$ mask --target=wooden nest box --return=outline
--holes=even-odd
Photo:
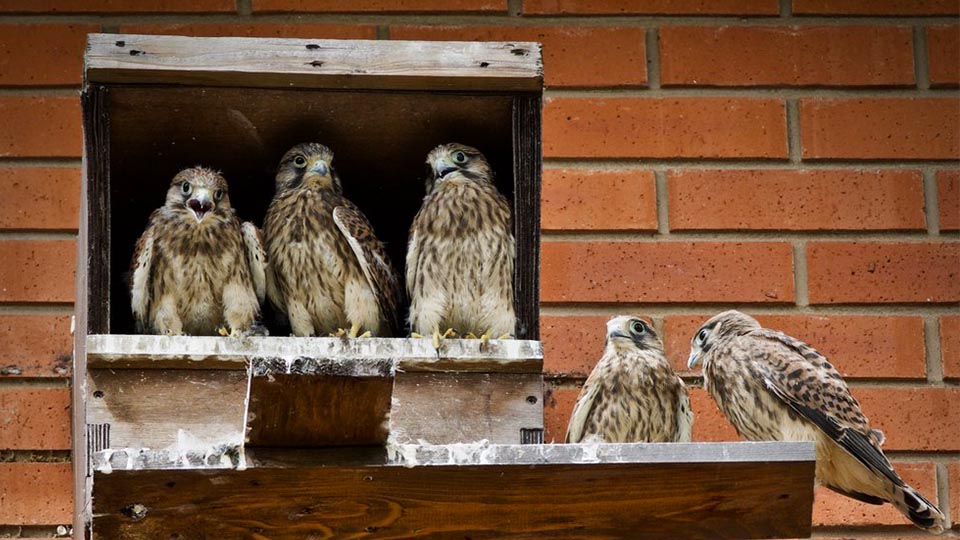
[[[810,444],[543,445],[542,347],[538,340],[542,70],[539,44],[263,39],[91,34],[86,54],[83,105],[85,139],[75,342],[74,449],[77,539],[524,538],[793,538],[809,535],[813,464]],[[485,351],[476,340],[446,340],[438,354],[429,340],[402,338],[361,339],[270,337],[238,338],[134,335],[125,272],[150,212],[161,204],[170,179],[182,168],[200,164],[221,170],[230,183],[232,203],[242,218],[260,224],[273,193],[275,165],[287,148],[304,141],[322,142],[333,149],[346,194],[368,215],[397,268],[402,268],[409,226],[424,195],[423,170],[426,153],[440,143],[459,142],[481,149],[491,163],[499,190],[512,202],[517,253],[515,273],[517,340],[493,340]]]

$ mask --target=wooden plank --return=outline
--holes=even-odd
[[[87,86],[81,97],[83,117],[84,137],[85,182],[83,188],[84,194],[87,198],[86,217],[86,241],[88,245],[85,258],[79,260],[82,268],[86,267],[88,287],[83,291],[77,290],[77,299],[82,292],[88,295],[86,299],[87,308],[86,325],[83,333],[110,333],[111,233],[110,159],[110,142],[109,89],[102,86]]]
[[[391,414],[392,440],[401,443],[413,443],[424,441],[435,444],[448,444],[485,440],[492,443],[515,444],[521,441],[521,429],[543,429],[542,378],[539,374],[469,373],[453,374],[425,373],[399,373],[395,383],[393,408]]]
[[[90,34],[84,61],[87,81],[101,83],[180,84],[202,86],[240,86],[270,88],[294,88],[508,91],[542,91],[542,62],[539,42],[434,42],[351,40],[315,40],[266,38],[154,36],[122,34]]]
[[[89,367],[93,369],[208,369],[246,370],[248,360],[287,362],[306,359],[326,359],[333,363],[357,360],[387,360],[395,362],[398,370],[408,372],[480,372],[503,373],[540,373],[542,368],[542,345],[538,341],[520,340],[491,340],[488,347],[481,351],[479,340],[445,340],[438,355],[429,339],[399,338],[372,338],[352,339],[330,338],[256,337],[241,338],[135,335],[89,335],[86,342]]]
[[[256,359],[252,362],[248,397],[246,442],[251,446],[296,447],[383,445],[389,435],[389,421],[394,381],[395,365],[392,360],[343,360],[323,362],[312,359],[299,359],[291,361],[265,360]]]
[[[488,445],[427,448],[410,453],[418,461],[365,466],[304,463],[303,455],[293,467],[276,456],[244,470],[198,471],[183,470],[117,471],[95,475],[94,537],[108,539],[157,539],[258,538],[281,540],[310,537],[447,539],[451,538],[658,539],[808,538],[811,526],[814,463],[812,445],[783,443],[729,443],[725,444],[597,445],[531,445],[500,448]]]
[[[517,319],[516,337],[522,339],[539,339],[539,305],[540,245],[540,214],[542,159],[541,144],[541,95],[514,97],[513,102],[512,122],[513,130],[513,162],[515,190],[513,201],[514,231],[516,242],[516,270],[514,274],[515,300]]]

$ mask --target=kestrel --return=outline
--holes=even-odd
[[[683,382],[674,372],[665,356],[662,342],[653,329],[644,321],[636,317],[620,316],[608,321],[604,353],[583,386],[572,413],[566,436],[567,443],[594,442],[690,442],[693,419],[687,390]]]
[[[411,330],[417,335],[433,335],[435,347],[439,347],[439,339],[454,332],[469,336],[480,336],[484,343],[491,337],[508,337],[514,333],[516,324],[513,277],[515,245],[511,227],[511,211],[509,203],[493,183],[494,174],[485,157],[476,149],[459,144],[445,144],[433,149],[427,156],[428,172],[427,193],[411,227],[406,262],[406,287],[411,300],[410,317]],[[450,330],[441,335],[441,328]]]
[[[131,303],[138,330],[142,332],[172,335],[214,335],[219,332],[240,335],[249,333],[259,313],[264,296],[266,259],[259,231],[251,222],[241,223],[230,203],[227,182],[218,172],[202,167],[181,170],[173,179],[167,192],[165,205],[151,213],[147,228],[137,243],[131,266]]]
[[[872,504],[891,503],[917,526],[935,532],[942,532],[945,525],[944,514],[917,491],[904,483],[880,449],[884,434],[871,428],[857,401],[834,366],[811,346],[780,332],[762,328],[755,319],[736,311],[727,311],[714,316],[702,326],[692,340],[689,367],[702,362],[706,388],[741,436],[754,441],[812,441],[816,445],[816,479],[828,488],[860,501]]]
[[[276,175],[276,193],[267,211],[264,227],[265,242],[271,262],[267,280],[267,294],[274,306],[288,317],[293,334],[300,337],[332,334],[353,337],[369,335],[387,336],[400,334],[402,326],[399,308],[402,292],[398,278],[381,242],[377,238],[369,221],[355,205],[344,197],[341,182],[333,165],[333,152],[321,143],[303,143],[292,148],[281,158]]]

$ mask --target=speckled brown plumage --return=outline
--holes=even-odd
[[[620,316],[608,321],[604,353],[583,386],[571,416],[566,437],[568,443],[592,442],[690,442],[693,418],[686,387],[681,379],[675,374],[665,356],[662,343],[656,332],[644,321],[636,317]]]
[[[858,403],[834,366],[811,346],[777,331],[762,328],[753,318],[736,311],[726,311],[707,321],[692,339],[690,366],[702,361],[705,386],[722,411],[742,436],[750,440],[813,441],[816,448],[816,476],[820,483],[847,496],[872,504],[891,503],[917,526],[935,532],[942,532],[946,522],[943,514],[918,492],[904,483],[882,452],[883,434],[872,430]]]
[[[483,155],[477,149],[457,144],[449,144],[436,147],[427,157],[430,172],[427,195],[411,227],[406,264],[406,283],[411,302],[410,321],[412,331],[425,335],[452,328],[462,335],[470,333],[495,337],[515,332],[513,273],[515,254],[510,205],[493,183],[493,173]]]
[[[183,170],[174,177],[168,190],[165,204],[150,215],[147,228],[137,243],[131,267],[131,303],[138,329],[143,332],[164,334],[215,335],[224,324],[232,334],[243,334],[249,332],[259,312],[263,288],[262,278],[265,262],[256,227],[249,223],[241,224],[230,204],[226,180],[214,171],[200,167]]]
[[[325,146],[315,143],[303,143],[289,150],[280,161],[276,178],[276,194],[268,209],[264,225],[265,240],[271,264],[267,279],[268,296],[273,304],[289,318],[293,333],[298,336],[326,335],[341,329],[350,329],[352,337],[364,329],[374,335],[396,335],[402,330],[398,307],[402,293],[397,276],[380,241],[376,237],[370,224],[357,207],[343,196],[341,184],[333,165],[333,153]]]

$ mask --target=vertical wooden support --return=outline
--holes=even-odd
[[[88,247],[86,261],[88,276],[87,321],[87,334],[110,334],[111,258],[110,149],[109,93],[106,86],[90,86],[83,93],[84,107],[85,153],[87,181],[87,228],[85,241]]]
[[[540,260],[540,178],[542,169],[541,160],[541,95],[519,95],[513,99],[513,166],[515,190],[514,199],[514,231],[516,243],[516,268],[521,270],[514,272],[515,301],[517,317],[516,339],[539,340],[539,282]]]

